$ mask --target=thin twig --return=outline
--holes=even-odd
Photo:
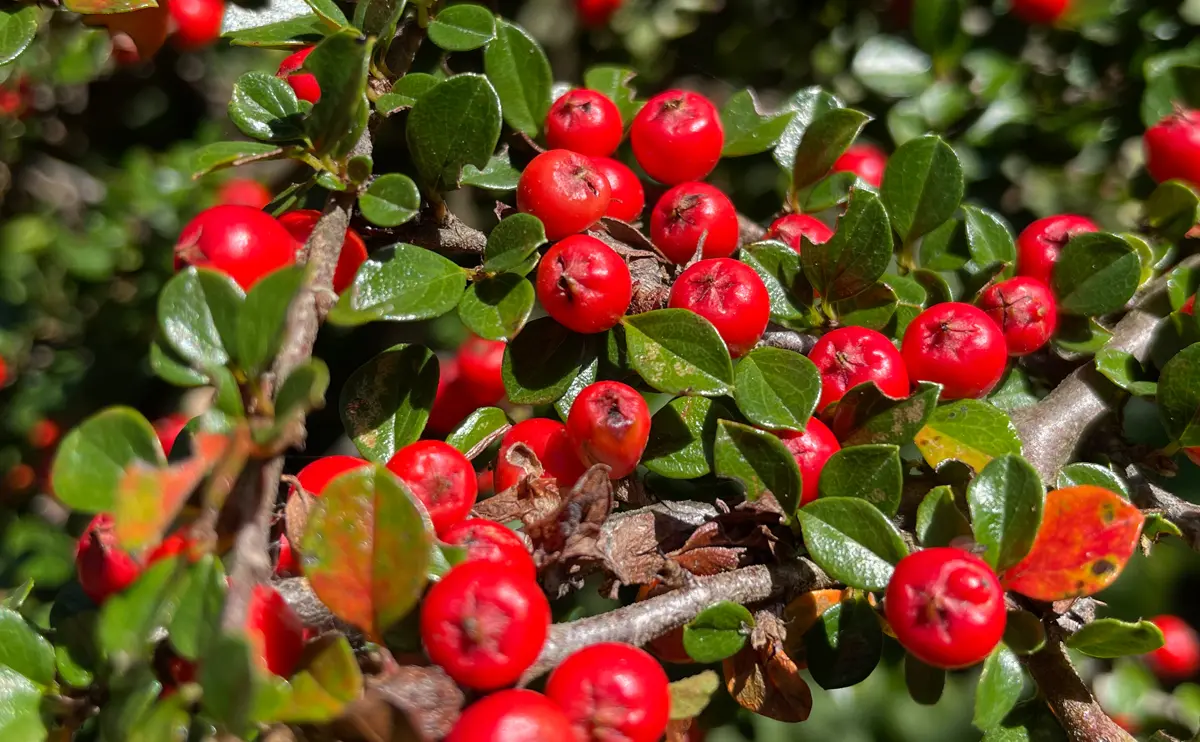
[[[1152,482],[1144,476],[1139,467],[1131,464],[1125,468],[1126,477],[1133,489],[1133,500],[1140,508],[1161,511],[1164,517],[1179,528],[1185,540],[1192,549],[1200,550],[1200,506],[1183,500],[1168,492]]]
[[[1071,742],[1132,742],[1134,738],[1117,725],[1100,707],[1071,664],[1064,645],[1056,640],[1052,640],[1040,652],[1021,658]]]

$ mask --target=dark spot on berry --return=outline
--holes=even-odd
[[[1115,565],[1104,559],[1100,559],[1093,563],[1091,570],[1095,576],[1101,576],[1106,574],[1115,570]]]

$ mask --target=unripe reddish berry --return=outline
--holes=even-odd
[[[307,101],[314,104],[319,101],[321,94],[318,80],[314,74],[300,71],[309,55],[316,47],[308,47],[286,57],[280,65],[276,76],[285,80],[292,88],[299,100]]]
[[[169,455],[178,436],[190,420],[187,416],[176,413],[160,418],[153,423],[154,430],[165,454]]]
[[[537,692],[524,689],[513,689],[491,694],[469,706],[458,719],[444,742],[572,742],[573,731],[569,721],[559,706]]]
[[[469,561],[456,566],[428,592],[421,606],[420,631],[427,655],[458,683],[476,690],[492,690],[513,684],[536,659],[545,641],[551,619],[549,604],[537,583],[503,566],[484,561]]]
[[[816,218],[806,214],[787,214],[775,220],[770,226],[764,238],[781,241],[798,253],[802,252],[803,238],[814,244],[822,244],[828,241],[834,234],[833,230]]]
[[[366,261],[368,254],[363,238],[353,229],[347,228],[332,283],[334,291],[340,294],[351,286],[361,265]],[[278,220],[300,245],[306,242],[320,219],[322,212],[312,209],[290,211],[282,214]]]
[[[480,406],[492,406],[504,399],[506,393],[502,377],[502,364],[506,343],[502,341],[488,340],[472,335],[459,348],[456,355],[459,375],[466,389],[470,390],[472,400]]]
[[[591,235],[573,235],[553,245],[539,263],[536,278],[536,292],[539,301],[553,319],[572,331],[589,334],[603,332],[617,324],[628,308],[632,297],[632,278],[624,259],[610,247]]]
[[[583,231],[594,224],[605,214],[611,199],[611,189],[606,178],[593,164],[589,157],[562,149],[555,149],[540,154],[532,160],[522,173],[517,186],[517,207],[522,212],[531,214],[542,221],[548,240],[556,241]]]
[[[1057,326],[1057,307],[1053,294],[1045,284],[1032,278],[1020,276],[987,286],[976,302],[1000,328],[1003,334],[1008,354],[1015,357],[1028,355],[1041,348],[1050,340]]]
[[[443,441],[427,440],[413,443],[397,451],[387,463],[387,468],[399,477],[425,506],[436,531],[440,534],[467,516],[477,499],[477,479],[471,462],[458,450]]]
[[[1044,218],[1035,221],[1022,231],[1017,240],[1017,273],[1040,281],[1048,286],[1052,285],[1051,279],[1054,265],[1058,260],[1062,249],[1075,235],[1099,231],[1099,227],[1093,222],[1085,217],[1069,214],[1064,214]]]
[[[623,126],[620,111],[612,100],[597,91],[585,89],[576,89],[568,92],[557,99],[550,108],[546,120],[546,141],[551,149],[562,149],[593,157],[607,157],[617,150],[623,136]]]
[[[576,0],[576,11],[582,25],[588,28],[598,28],[608,24],[612,16],[621,6],[624,0]]]
[[[713,170],[719,160],[724,143],[724,133],[717,108],[705,97],[697,93],[681,90],[669,90],[650,99],[637,115],[631,127],[631,142],[635,158],[645,172],[657,181],[670,185],[701,180]]]
[[[1148,665],[1162,680],[1176,682],[1191,679],[1200,671],[1200,637],[1194,629],[1181,618],[1171,615],[1161,615],[1150,620],[1164,633],[1164,645],[1144,656]]]
[[[563,708],[575,729],[577,740],[623,740],[629,742],[657,742],[664,735],[669,718],[670,706],[669,680],[661,665],[645,651],[627,644],[603,643],[584,648],[568,656],[551,674],[546,685],[546,696]]]
[[[593,158],[594,167],[601,172],[610,185],[611,199],[604,216],[622,221],[631,223],[639,220],[645,205],[645,193],[641,181],[631,169],[619,161],[606,157]]]
[[[947,669],[956,669],[976,664],[987,657],[1002,638],[1006,622],[1004,592],[994,572],[983,560],[961,549],[942,547],[921,550],[905,557],[897,564],[886,591],[885,612],[890,625],[901,645],[926,664]]]
[[[465,520],[449,528],[442,536],[442,540],[448,544],[466,548],[466,561],[482,561],[497,564],[519,576],[535,581],[537,572],[528,548],[519,535],[501,523],[486,519],[477,518]]]
[[[1011,8],[1014,15],[1028,23],[1035,24],[1053,24],[1063,15],[1069,6],[1070,0],[1013,0]]]
[[[457,357],[441,360],[438,386],[427,425],[429,431],[438,435],[444,435],[453,431],[457,425],[480,406],[466,381],[461,378]]]
[[[932,306],[915,318],[905,332],[901,350],[910,379],[942,384],[941,399],[946,400],[981,397],[991,391],[1003,376],[1007,361],[1007,351],[1003,334],[994,321],[981,310],[969,304],[950,302]]]
[[[186,265],[210,267],[228,275],[246,291],[259,279],[271,272],[294,263],[297,245],[291,234],[276,220],[264,212],[246,206],[220,205],[204,210],[185,226],[175,247],[175,266],[177,270]]]
[[[555,420],[544,418],[533,418],[516,424],[503,436],[497,459],[494,478],[494,485],[497,492],[502,492],[516,485],[524,474],[523,469],[507,461],[507,453],[512,446],[519,442],[529,447],[537,457],[546,476],[554,479],[559,489],[564,492],[572,488],[586,470],[577,453],[565,425]]]
[[[822,387],[817,409],[822,411],[829,405],[840,400],[848,390],[862,383],[873,382],[879,390],[889,397],[899,399],[907,396],[910,388],[910,380],[902,357],[890,340],[880,332],[858,327],[844,327],[829,332],[818,340],[808,356],[821,374]]]
[[[650,222],[650,237],[655,246],[669,259],[677,264],[685,264],[693,258],[703,242],[702,257],[706,259],[728,257],[737,249],[739,234],[739,228],[736,210],[728,197],[718,189],[706,183],[693,182],[678,185],[665,192],[653,209]]]
[[[683,271],[672,287],[669,300],[669,307],[687,309],[710,321],[727,346],[732,357],[739,357],[750,351],[762,336],[770,319],[770,301],[766,288],[757,273],[747,265],[729,258],[699,261]]]
[[[887,163],[887,156],[882,150],[873,145],[862,143],[850,146],[835,162],[832,168],[832,172],[852,172],[864,181],[875,187],[881,186]]]
[[[620,382],[602,381],[586,386],[575,399],[567,419],[567,431],[580,458],[586,465],[605,464],[610,467],[609,478],[615,480],[629,475],[634,471],[647,444],[650,430],[650,414],[646,402],[634,389]]]
[[[220,37],[222,21],[225,10],[224,0],[169,0],[167,7],[175,26],[173,38],[176,46],[184,51],[194,51],[211,45]]]
[[[259,584],[254,587],[250,598],[245,628],[256,662],[265,670],[281,677],[290,677],[299,662],[305,643],[305,627],[298,617],[275,588],[266,584]]]
[[[1200,110],[1178,110],[1147,130],[1144,136],[1144,144],[1147,170],[1158,183],[1173,179],[1183,180],[1194,186],[1200,186]]]
[[[817,499],[820,474],[829,458],[840,449],[840,445],[830,429],[814,416],[808,420],[803,432],[787,431],[775,431],[775,435],[781,439],[786,447],[792,454],[800,470],[802,479],[801,506]]]
[[[266,186],[255,180],[243,178],[237,178],[226,181],[218,190],[217,199],[219,204],[248,206],[260,210],[266,207],[272,201],[272,194]]]
[[[142,567],[131,555],[120,548],[113,533],[114,521],[110,514],[102,513],[95,516],[79,539],[75,554],[75,563],[79,582],[83,590],[94,603],[100,605],[110,596],[123,590],[135,581],[142,571]]]

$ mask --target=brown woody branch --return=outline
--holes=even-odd
[[[1200,506],[1183,500],[1168,492],[1146,478],[1138,466],[1130,464],[1125,470],[1126,477],[1133,489],[1133,501],[1142,509],[1161,512],[1164,517],[1178,527],[1182,533],[1184,539],[1192,549],[1200,550]]]
[[[1133,738],[1112,720],[1100,707],[1071,664],[1064,645],[1057,639],[1050,641],[1041,651],[1021,658],[1071,742],[1132,742]]]

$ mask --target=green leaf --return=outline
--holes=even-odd
[[[637,74],[632,68],[610,65],[595,65],[586,70],[583,77],[584,87],[604,94],[618,106],[624,126],[628,126],[644,104],[636,100],[636,92],[630,84]]]
[[[1021,441],[1007,414],[989,404],[978,400],[959,400],[944,404],[936,408],[926,424],[916,435],[914,440],[926,461],[936,469],[949,460],[960,461],[976,471],[981,471],[992,458],[1006,454],[1021,454]]]
[[[741,650],[755,624],[753,616],[748,609],[734,602],[720,601],[699,613],[694,619],[683,627],[683,646],[688,655],[695,661],[702,664],[718,662],[732,656]]]
[[[876,331],[880,331],[887,327],[898,309],[898,298],[893,290],[886,283],[876,282],[863,291],[848,299],[832,302],[831,310],[840,326],[862,327]]]
[[[140,715],[127,737],[127,742],[186,742],[191,719],[187,708],[191,703],[179,693],[158,700],[150,709]]]
[[[766,429],[802,431],[816,406],[821,390],[821,376],[815,365],[806,357],[796,352],[775,348],[765,347],[752,350],[736,365],[734,396],[739,408],[753,424]]]
[[[976,691],[974,715],[972,722],[979,730],[986,731],[999,725],[1019,701],[1024,682],[1024,675],[1018,657],[1003,644],[999,644],[984,663],[983,668]]]
[[[940,700],[945,686],[946,671],[926,664],[911,654],[906,654],[904,661],[905,681],[910,695],[915,702],[922,705],[934,705]]]
[[[400,110],[412,108],[419,99],[430,90],[440,84],[441,80],[433,75],[425,73],[414,72],[407,74],[395,82],[390,93],[380,96],[376,103],[376,110],[386,115],[390,115]]]
[[[757,501],[765,492],[771,492],[788,518],[799,507],[802,485],[799,469],[793,456],[780,439],[771,433],[728,420],[719,420],[713,451],[714,469],[719,477],[738,480],[745,486],[747,500]]]
[[[1010,266],[1003,275],[1008,278],[1012,273],[1012,266],[1015,266],[1017,255],[1014,239],[1011,229],[1003,217],[990,210],[967,204],[962,205],[968,248],[972,260],[981,268],[1002,263]]]
[[[551,89],[553,78],[549,62],[537,41],[522,28],[503,19],[496,19],[496,38],[488,44],[484,54],[484,70],[500,98],[504,120],[513,128],[535,138],[538,134],[551,104]]]
[[[169,625],[189,585],[184,576],[180,557],[175,556],[161,559],[148,567],[127,590],[110,597],[101,608],[97,628],[97,640],[101,649],[119,667],[128,667],[133,661],[149,659],[157,638],[157,633]]]
[[[899,505],[903,481],[903,475],[898,446],[882,444],[850,446],[836,451],[826,462],[821,471],[819,483],[819,493],[821,497],[859,497],[871,503],[887,516],[894,516]]]
[[[187,268],[171,278],[159,294],[157,312],[162,336],[178,355],[198,368],[222,366],[230,361],[236,344],[238,319],[244,300],[241,289],[226,275],[210,269]]]
[[[482,47],[496,38],[496,18],[486,7],[473,4],[460,4],[450,6],[440,11],[428,26],[428,35],[430,40],[439,47],[450,52],[466,52]]]
[[[1149,620],[1140,620],[1136,622],[1126,622],[1111,618],[1101,618],[1085,626],[1066,639],[1067,646],[1089,656],[1101,658],[1113,658],[1122,656],[1143,654],[1160,648],[1165,644],[1162,630]]]
[[[355,145],[366,126],[370,108],[366,93],[367,77],[373,42],[354,29],[346,29],[332,35],[317,45],[305,61],[305,69],[315,75],[320,86],[321,96],[305,120],[308,135],[315,146],[317,156],[328,155],[339,159],[347,155]],[[332,0],[320,0],[335,8]]]
[[[584,364],[579,373],[571,382],[567,389],[554,403],[555,410],[562,421],[566,421],[576,398],[586,387],[597,381],[600,361],[599,356],[588,353],[588,362]]]
[[[919,46],[940,62],[951,60],[962,51],[966,41],[962,26],[965,4],[964,0],[915,0],[912,9],[911,26],[914,38]]]
[[[893,571],[893,566],[909,553],[900,533],[879,510],[862,498],[818,498],[798,511],[797,516],[802,529],[804,542],[812,557],[831,577],[849,586],[865,590],[880,591],[885,589]]]
[[[1085,233],[1073,237],[1062,249],[1053,270],[1052,281],[1060,312],[1083,316],[1096,316],[1119,310],[1131,299],[1139,284],[1141,265],[1136,251],[1119,236],[1107,233]]]
[[[919,381],[915,390],[906,398],[896,400],[884,395],[874,383],[868,382],[856,386],[847,392],[835,407],[831,428],[843,446],[885,443],[901,445],[909,444],[934,414],[940,393],[940,385]]]
[[[885,329],[880,331],[891,337],[902,338],[908,326],[923,310],[927,297],[927,293],[924,287],[914,279],[886,273],[880,280],[891,289],[896,298],[896,305],[894,314]]]
[[[341,9],[336,6],[335,0],[305,0],[315,13],[329,24],[341,28],[352,26]]]
[[[1099,323],[1094,317],[1078,317],[1060,313],[1058,328],[1052,342],[1056,348],[1068,355],[1090,356],[1103,349],[1112,338],[1112,332]]]
[[[623,318],[622,323],[625,329],[629,360],[639,375],[651,386],[659,391],[674,394],[698,394],[704,396],[716,396],[729,393],[734,379],[733,369],[726,346],[711,323],[687,309],[662,309]]]
[[[850,108],[834,108],[817,117],[807,126],[799,143],[792,168],[792,194],[802,190],[815,183],[828,173],[836,161],[848,148],[872,117],[864,113]]]
[[[796,320],[809,316],[812,293],[802,272],[799,254],[781,243],[767,241],[744,246],[740,253],[741,261],[753,268],[762,280],[769,296],[772,318],[778,320]]]
[[[535,292],[532,282],[517,273],[504,273],[493,277],[474,281],[464,294],[458,306],[458,314],[464,325],[475,334],[490,340],[509,340],[516,336],[524,326],[534,306]]]
[[[1200,78],[1200,54],[1194,44],[1183,48],[1177,48],[1147,57],[1143,63],[1143,74],[1146,84],[1140,108],[1144,126],[1149,128],[1174,111],[1177,104],[1193,108],[1200,107],[1200,87],[1197,83]]]
[[[1057,720],[1052,714],[1047,704],[1039,701],[1020,705],[999,725],[987,731],[981,742],[1068,742],[1068,738]]]
[[[501,131],[500,99],[487,78],[477,74],[459,74],[446,80],[420,97],[413,106],[406,125],[406,134],[409,151],[419,173],[428,186],[435,189],[453,189],[458,187],[465,165],[486,168],[496,147]]]
[[[306,12],[305,14],[276,22],[233,30],[227,30],[222,34],[233,46],[240,46],[285,49],[298,49],[317,44],[333,29],[314,13]]]
[[[275,404],[275,427],[287,424],[296,416],[303,416],[323,406],[329,383],[329,370],[325,363],[319,359],[311,359],[292,370],[279,388]]]
[[[365,458],[385,464],[398,450],[419,439],[428,419],[438,385],[439,367],[437,359],[429,349],[418,345],[397,345],[377,355],[354,371],[342,388],[339,404],[342,421],[347,434]]]
[[[448,259],[429,250],[405,243],[400,243],[390,247],[374,251],[359,269],[352,286],[343,293],[329,315],[330,322],[341,325],[354,326],[380,320],[407,322],[438,317],[454,308],[462,297],[466,279],[463,269]]]
[[[1003,455],[991,460],[970,483],[967,489],[967,500],[977,541],[987,549],[983,557],[996,571],[1001,571],[1019,562],[1028,552],[1037,534],[1041,521],[1045,490],[1038,474],[1028,462],[1016,455]]]
[[[471,164],[465,165],[462,172],[461,184],[499,192],[506,192],[515,190],[519,182],[520,172],[512,166],[506,146],[502,151],[490,158],[482,170]]]
[[[221,561],[208,553],[195,563],[188,566],[188,589],[184,592],[168,628],[168,637],[173,648],[182,657],[189,660],[198,660],[217,637],[220,629],[220,621],[226,594],[226,575]]]
[[[1157,394],[1158,384],[1153,381],[1146,380],[1147,374],[1140,363],[1131,353],[1115,348],[1104,348],[1097,353],[1095,361],[1097,370],[1115,384],[1130,393],[1138,396],[1153,397]]]
[[[857,191],[852,194],[847,211],[838,221],[834,236],[822,245],[805,244],[800,256],[805,275],[814,288],[828,301],[846,299],[864,291],[883,275],[892,257],[892,242],[887,214],[879,198],[869,191]]]
[[[797,91],[785,103],[784,110],[794,112],[793,116],[785,128],[773,153],[776,163],[787,172],[791,173],[800,143],[807,129],[815,119],[830,111],[842,106],[841,101],[817,85]]]
[[[721,686],[720,676],[712,670],[705,670],[704,672],[670,683],[670,719],[675,720],[691,719],[700,715]]]
[[[1015,610],[1007,613],[1003,642],[1014,652],[1020,655],[1029,655],[1041,650],[1046,641],[1045,629],[1040,618],[1027,610]]]
[[[151,343],[149,355],[150,367],[157,376],[165,381],[176,386],[187,387],[204,386],[208,381],[208,377],[204,374],[189,367],[186,362],[171,350],[163,346],[156,340]]]
[[[116,504],[117,488],[126,468],[139,461],[156,466],[164,465],[165,460],[153,427],[138,411],[125,407],[112,407],[93,415],[67,434],[58,448],[51,472],[52,487],[56,497],[73,509],[86,512],[111,512]]]
[[[1172,180],[1159,184],[1143,204],[1144,219],[1152,231],[1161,238],[1169,242],[1178,242],[1200,221],[1200,193],[1183,181]]]
[[[456,429],[446,437],[446,442],[465,454],[501,429],[509,425],[509,421],[503,410],[495,407],[485,407],[476,410],[458,425]]]
[[[228,113],[232,121],[243,134],[255,139],[272,142],[297,140],[304,137],[301,111],[296,94],[287,82],[275,76],[262,72],[249,72],[242,75],[235,84],[228,107]]]
[[[280,698],[277,706],[256,709],[256,720],[314,724],[328,723],[338,718],[348,705],[361,697],[364,689],[364,680],[353,650],[344,634],[333,634],[322,640],[323,648],[304,670],[291,678],[289,691]]]
[[[377,177],[363,194],[359,196],[358,203],[364,217],[373,224],[384,227],[393,227],[398,226],[412,219],[417,213],[420,207],[420,196],[417,186],[408,176],[397,173],[390,173]]]
[[[201,708],[205,716],[213,722],[238,735],[249,728],[252,709],[257,695],[254,680],[251,649],[245,635],[235,634],[222,634],[211,651],[212,655],[221,657],[221,662],[205,662],[201,664],[198,679],[203,691]]]
[[[930,135],[912,140],[901,146],[889,159],[881,190],[881,195],[892,224],[903,241],[909,243],[937,227],[952,217],[957,209],[964,193],[964,177],[961,163],[953,149],[941,137]]]
[[[355,5],[353,25],[361,30],[367,35],[373,35],[381,39],[381,53],[385,53],[390,41],[394,39],[397,26],[407,4],[407,0],[362,0]]]
[[[1021,366],[1013,365],[1008,370],[998,385],[987,397],[987,401],[1007,413],[1036,404],[1040,398],[1035,390],[1028,373]]]
[[[652,472],[671,479],[694,479],[710,473],[713,459],[713,447],[719,418],[729,416],[723,405],[705,397],[684,397],[675,399],[652,416],[650,437],[641,462]]]
[[[11,668],[30,680],[43,686],[48,686],[54,682],[56,671],[54,647],[16,611],[7,607],[0,607],[0,666]]]
[[[47,731],[43,722],[40,710],[42,691],[31,681],[9,667],[0,666],[0,737],[9,740],[25,742],[42,742],[47,739]]]
[[[776,146],[785,129],[795,115],[794,111],[782,111],[777,113],[765,114],[760,112],[757,99],[752,90],[746,89],[732,95],[721,111],[720,115],[725,134],[722,157],[734,157],[750,155],[764,152]]]
[[[1157,401],[1167,431],[1173,440],[1185,447],[1200,446],[1200,342],[1183,349],[1164,366],[1160,376]]]
[[[301,266],[289,266],[275,271],[261,279],[252,287],[237,318],[237,356],[239,364],[249,377],[256,377],[267,369],[273,361],[281,342],[287,321],[288,309],[305,280],[305,269]]]
[[[506,347],[502,368],[502,376],[509,401],[515,404],[549,404],[561,397],[586,363],[585,354],[587,344],[584,336],[571,332],[550,318],[544,317],[533,321]]]
[[[201,147],[194,152],[191,167],[193,177],[199,177],[219,169],[265,160],[283,158],[286,150],[271,144],[256,142],[243,142],[229,141],[227,142],[217,142]]]
[[[31,44],[36,34],[38,25],[38,10],[36,6],[29,5],[11,10],[0,10],[0,65],[6,65],[17,59]]]
[[[529,259],[539,247],[547,242],[544,226],[538,217],[528,214],[519,213],[506,217],[497,224],[488,236],[485,248],[483,270],[492,273],[502,273],[516,270],[529,264]]]
[[[917,95],[933,83],[932,64],[928,55],[895,36],[875,35],[868,38],[855,55],[851,65],[851,71],[864,85],[873,91],[888,97],[903,98]]]
[[[843,600],[822,613],[815,625],[804,634],[805,654],[809,672],[817,683],[826,690],[849,687],[864,681],[875,669],[882,655],[883,633],[874,610],[864,597]]]
[[[1124,480],[1118,475],[1106,467],[1091,463],[1077,462],[1068,465],[1062,468],[1056,481],[1056,488],[1061,489],[1068,487],[1082,485],[1089,485],[1098,486],[1116,493],[1127,500],[1131,499],[1131,494]]]
[[[921,545],[927,548],[949,546],[956,538],[973,536],[971,527],[966,517],[956,504],[953,490],[948,484],[932,488],[923,499],[917,510],[915,533]]]

